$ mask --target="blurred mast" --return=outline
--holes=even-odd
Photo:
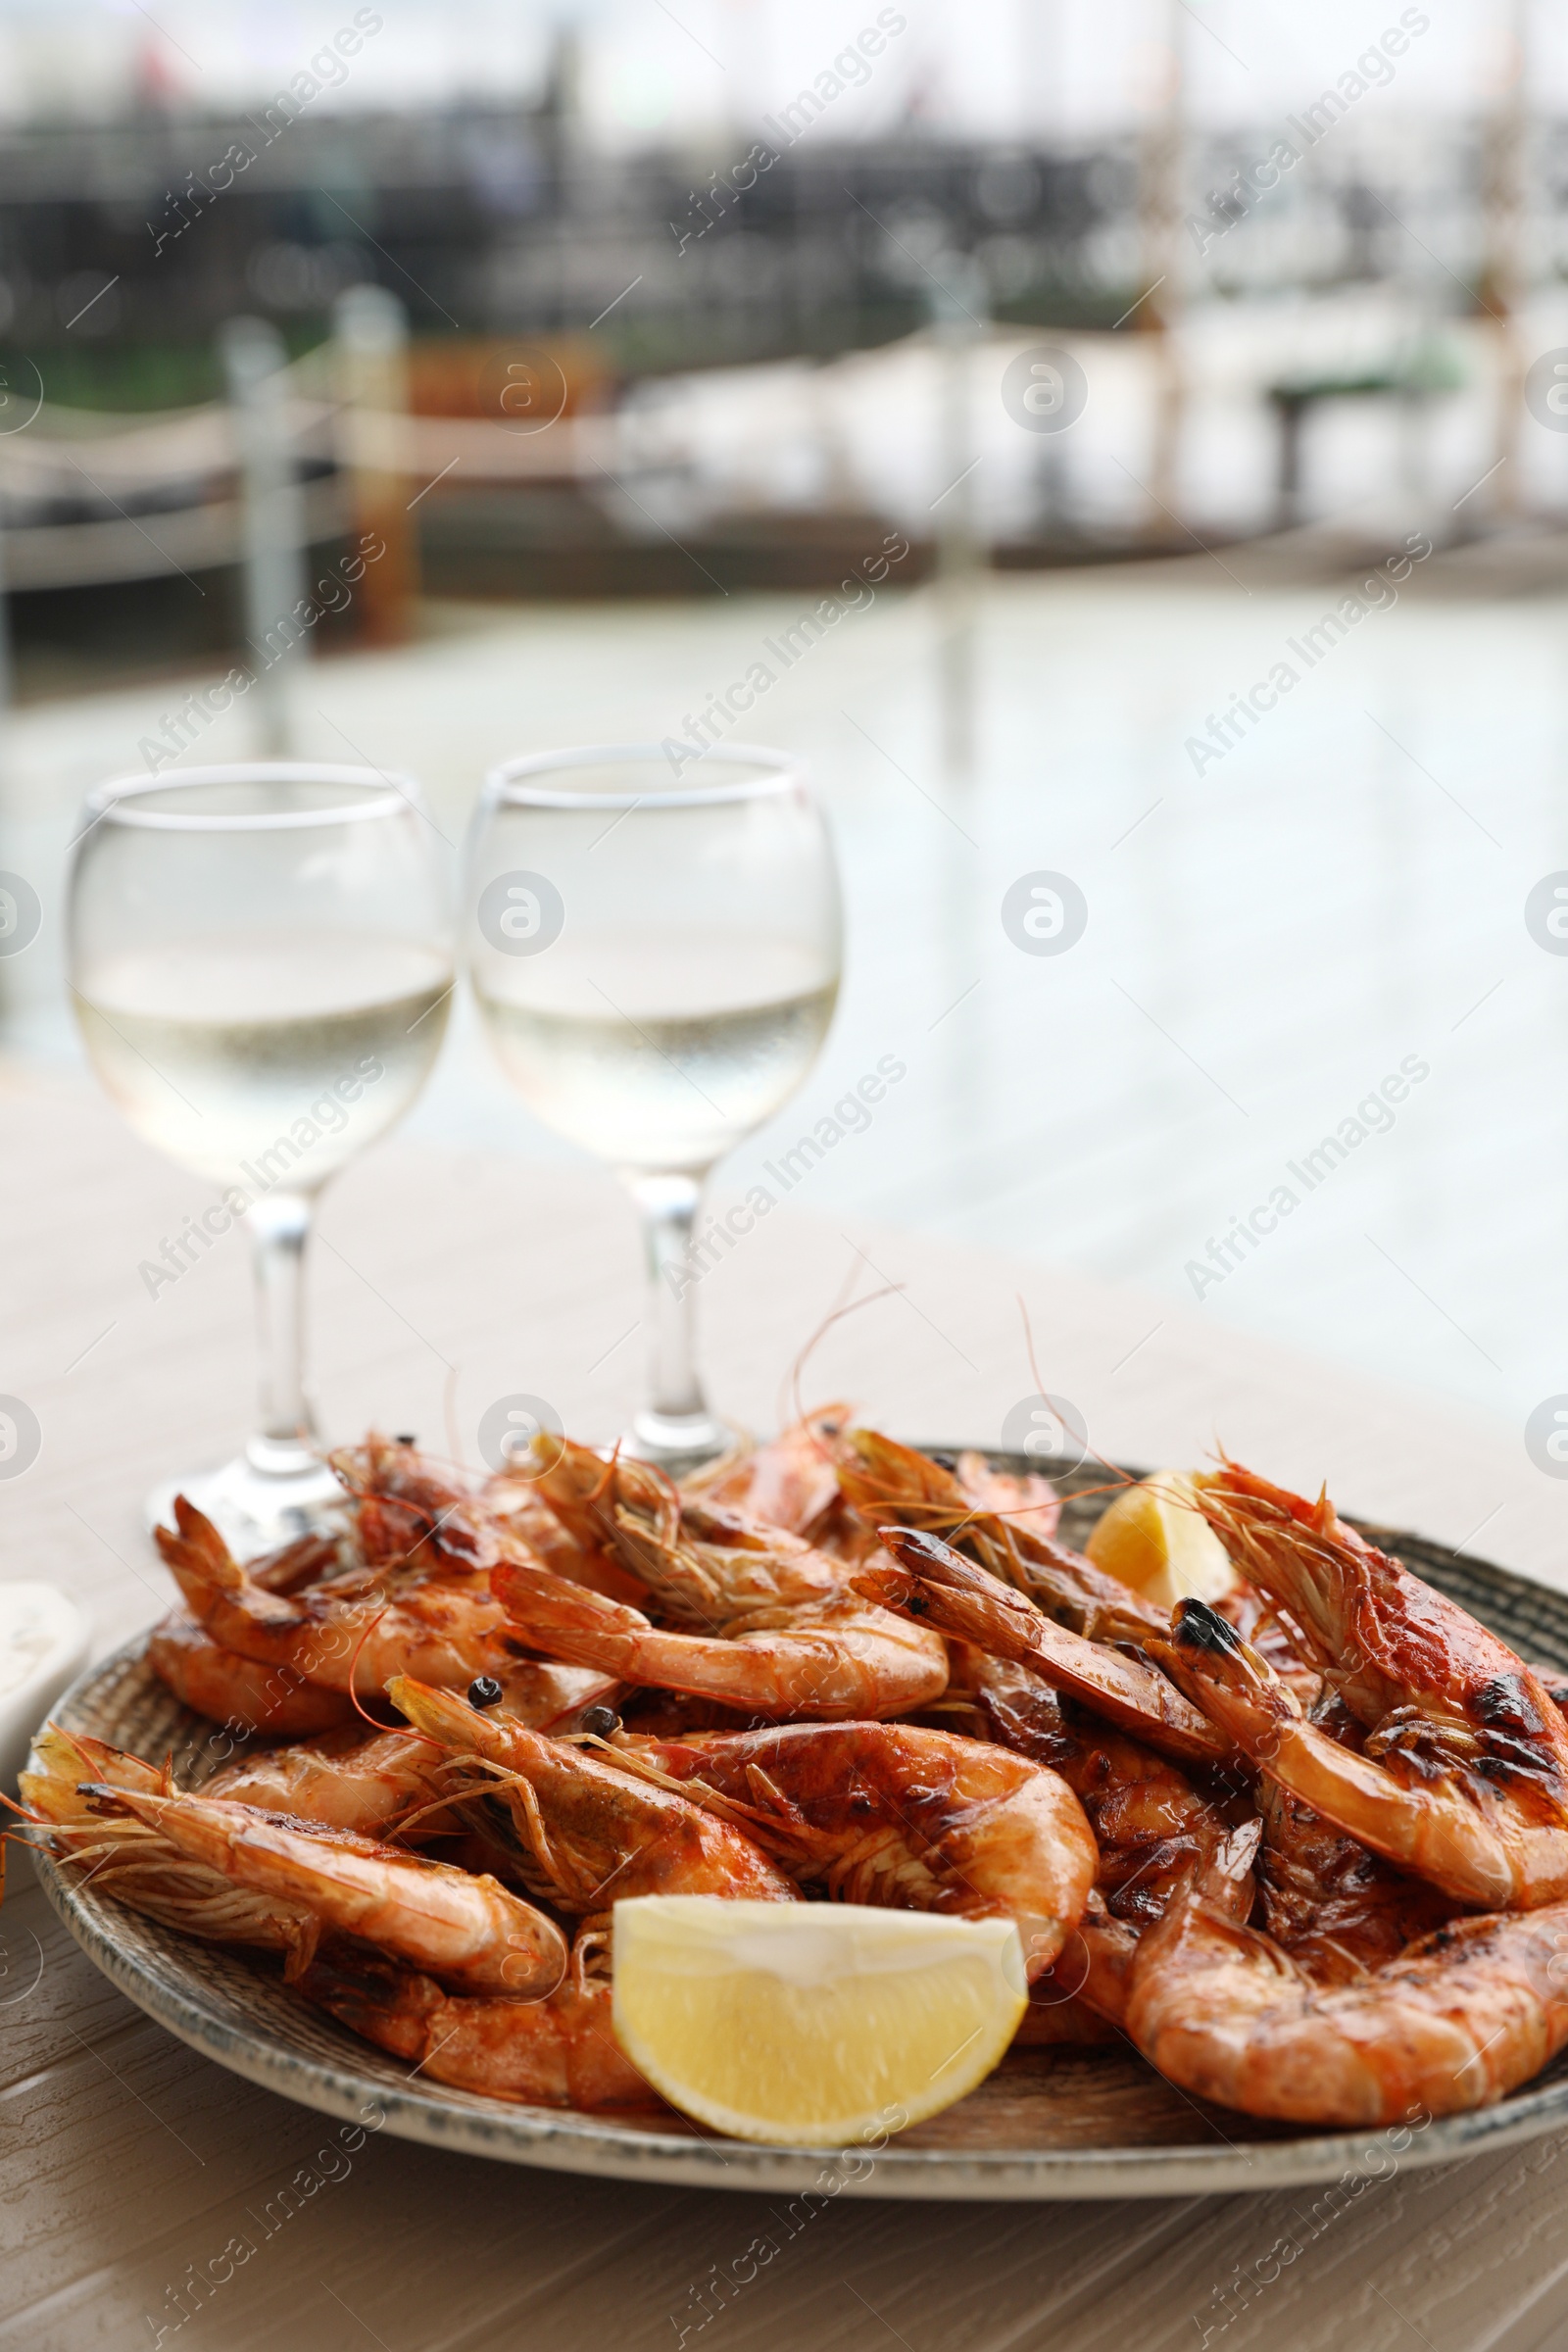
[[[1019,27],[1021,135],[1031,148],[1053,145],[1059,128],[1053,110],[1058,105],[1065,75],[1064,0],[1021,0]]]
[[[357,588],[362,642],[378,646],[404,642],[412,632],[413,609],[418,586],[417,556],[402,444],[409,404],[408,326],[403,305],[388,290],[365,283],[345,290],[333,307],[335,391],[341,405],[339,454],[350,482],[355,523],[368,564]]]
[[[1152,91],[1139,147],[1138,207],[1143,294],[1128,322],[1154,339],[1155,413],[1148,489],[1154,508],[1152,526],[1156,538],[1169,538],[1179,531],[1179,459],[1185,394],[1175,338],[1181,316],[1183,283],[1184,47],[1185,12],[1182,0],[1164,0],[1164,88]]]
[[[1496,365],[1495,430],[1491,507],[1497,516],[1516,516],[1523,506],[1518,458],[1525,368],[1518,320],[1529,290],[1525,247],[1530,121],[1526,92],[1526,72],[1531,12],[1530,0],[1509,0],[1495,97],[1482,129],[1482,190],[1484,262],[1479,296],[1491,318]]]
[[[982,562],[973,483],[979,459],[973,448],[972,355],[987,331],[987,291],[982,270],[970,256],[949,251],[934,264],[931,311],[938,356],[939,462],[944,487],[935,499],[937,610],[939,614],[942,762],[949,780],[962,781],[974,771],[976,745],[976,594]]]
[[[240,481],[245,634],[255,659],[255,684],[250,697],[263,756],[284,757],[291,746],[285,670],[309,656],[310,638],[295,609],[306,599],[305,508],[289,430],[287,354],[276,328],[255,318],[238,318],[227,321],[219,338],[231,407]]]

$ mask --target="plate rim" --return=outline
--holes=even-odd
[[[1568,2075],[1496,2104],[1431,2121],[1395,2152],[1389,2127],[1206,2146],[1200,2143],[1027,2149],[885,2147],[840,2151],[648,2131],[573,2110],[538,2107],[432,2086],[416,2090],[357,2070],[350,2061],[359,2043],[340,2027],[346,2061],[338,2065],[277,2043],[260,2027],[237,2028],[220,2014],[200,1977],[181,1979],[176,1942],[168,1949],[167,1974],[112,1936],[108,1909],[47,1855],[34,1849],[31,1861],[45,1898],[90,1962],[134,2004],[182,2042],[246,2080],[303,2106],[363,2127],[368,2106],[382,2110],[376,2129],[429,2146],[575,2175],[752,2193],[786,2191],[902,2200],[1046,2202],[1249,2193],[1326,2183],[1374,2181],[1512,2147],[1568,2124]],[[140,1663],[152,1627],[147,1627],[79,1674],[49,1712],[58,1716],[86,1703],[98,1680]],[[998,1467],[1053,1473],[1070,1497],[1072,1470],[1049,1457],[1037,1463],[1002,1448],[929,1444],[922,1452],[978,1451]],[[1468,1553],[1457,1554],[1489,1584],[1550,1595],[1562,1605],[1568,1642],[1568,1593]],[[1353,1520],[1375,1536],[1420,1548],[1444,1548],[1410,1532]],[[245,1973],[245,1959],[209,1946],[210,1964]],[[840,2153],[866,2158],[864,2173],[835,2173]]]

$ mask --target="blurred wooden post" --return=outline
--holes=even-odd
[[[14,659],[10,605],[7,575],[5,536],[6,528],[3,505],[0,505],[0,725],[4,724],[10,712],[14,695]]]
[[[245,626],[256,680],[249,699],[263,757],[285,757],[291,747],[286,675],[310,655],[312,634],[299,610],[307,596],[306,520],[287,415],[287,354],[276,328],[255,318],[238,318],[225,322],[220,340],[233,420],[239,473]]]
[[[1179,463],[1185,393],[1174,334],[1180,317],[1184,274],[1182,175],[1184,160],[1183,86],[1184,0],[1168,0],[1165,41],[1169,65],[1164,89],[1151,93],[1151,112],[1140,142],[1138,199],[1143,287],[1129,323],[1155,339],[1155,411],[1148,490],[1154,510],[1151,524],[1156,541],[1181,537]]]
[[[380,287],[362,285],[345,290],[333,307],[334,379],[341,410],[340,457],[351,485],[355,529],[369,560],[355,590],[362,642],[384,645],[403,642],[413,633],[415,605],[418,590],[417,545],[409,503],[417,494],[403,468],[403,432],[409,405],[407,318],[397,298]]]

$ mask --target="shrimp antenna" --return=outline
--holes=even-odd
[[[429,1817],[451,1808],[455,1801],[450,1795],[444,1794],[428,1802],[416,1806],[398,1818],[389,1828],[388,1840],[406,1841],[409,1833]]]
[[[797,1420],[804,1423],[806,1418],[801,1393],[801,1376],[808,1356],[836,1317],[846,1310],[858,1278],[860,1261],[857,1253],[840,1285],[827,1318],[818,1325],[797,1355],[788,1373],[780,1382],[774,1413],[781,1429],[786,1425],[786,1391],[792,1396]]]
[[[676,1514],[677,1528],[682,1501],[679,1486],[670,1474],[652,1461],[646,1461],[639,1466],[650,1474],[658,1486],[663,1489]]]
[[[379,1732],[382,1728],[361,1703],[355,1689],[356,1672],[362,1652],[370,1635],[387,1612],[391,1604],[387,1602],[366,1625],[357,1642],[351,1659],[348,1680],[348,1695],[357,1712]]]
[[[616,1474],[619,1454],[623,1442],[623,1436],[618,1436],[607,1459],[603,1475],[596,1486],[585,1498],[585,1502],[590,1505],[599,1502],[608,1492]]]
[[[1017,1292],[1014,1297],[1022,1322],[1028,1365],[1036,1384],[1036,1395],[1045,1396],[1043,1379],[1037,1359],[1029,1311],[1022,1293]]]
[[[634,1456],[630,1458],[637,1469],[646,1473],[665,1494],[670,1508],[675,1513],[675,1528],[677,1532],[682,1501],[680,1492],[674,1480],[657,1464]],[[585,1498],[585,1506],[597,1505],[609,1494],[618,1473],[619,1457],[624,1442],[624,1436],[618,1436],[607,1459],[603,1475]]]
[[[845,1300],[845,1294],[858,1278],[859,1265],[858,1261],[852,1268],[846,1283],[840,1286],[839,1300],[813,1331],[796,1358],[786,1383],[781,1383],[778,1417],[782,1423],[786,1385],[793,1397],[797,1419],[803,1425],[808,1419],[802,1397],[801,1381],[807,1362],[830,1328],[849,1315],[903,1291],[905,1284],[891,1282],[860,1299]],[[812,1441],[826,1459],[827,1448],[814,1434]]]
[[[355,1678],[360,1657],[368,1639],[392,1604],[388,1601],[367,1624],[359,1639],[351,1659],[348,1681],[348,1695],[356,1711],[377,1734],[384,1733],[387,1727],[369,1714],[361,1702],[355,1688]],[[408,1735],[439,1748],[442,1742],[409,1726]]]
[[[1027,1358],[1032,1376],[1036,1383],[1036,1395],[1043,1397],[1046,1394],[1035,1350],[1028,1308],[1021,1293],[1015,1293],[1015,1299],[1019,1309],[1024,1331]],[[1111,1487],[1074,1491],[1079,1495],[1110,1492],[1136,1484],[1129,1474],[1106,1458],[1091,1444],[1085,1448],[1111,1477]],[[1016,1514],[998,1512],[995,1516],[1003,1518]]]

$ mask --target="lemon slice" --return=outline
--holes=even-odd
[[[1162,1471],[1116,1496],[1100,1519],[1085,1547],[1089,1559],[1157,1606],[1169,1608],[1186,1596],[1211,1603],[1234,1589],[1238,1577],[1220,1542],[1196,1508],[1197,1481],[1186,1473]]]
[[[1028,2003],[1017,1929],[1007,1920],[963,1921],[911,1912],[824,1903],[790,1905],[701,1896],[645,1896],[616,1902],[613,1929],[613,2025],[626,2054],[670,2104],[716,2131],[746,2139],[833,2147],[922,2120],[967,2094],[1003,2058]]]

